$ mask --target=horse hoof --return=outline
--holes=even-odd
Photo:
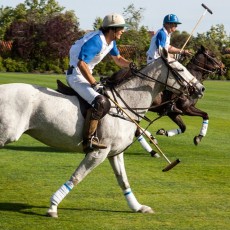
[[[48,217],[57,218],[58,218],[58,216],[57,212],[49,211],[48,209],[47,215]]]
[[[166,135],[166,131],[162,128],[163,129],[159,129],[156,133],[156,135]]]
[[[154,214],[155,213],[152,209],[152,208],[148,206],[142,205],[142,207],[137,211],[140,213],[150,213]]]
[[[156,152],[153,150],[150,152],[151,157],[160,158],[160,155]]]
[[[194,139],[194,144],[197,145],[201,142],[201,138],[199,136],[195,136]]]

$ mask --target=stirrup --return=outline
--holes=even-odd
[[[99,145],[99,138],[95,136],[92,136],[90,140],[90,142],[89,146],[92,150],[94,148],[93,145],[93,141],[97,142]]]

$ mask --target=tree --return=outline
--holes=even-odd
[[[60,6],[58,2],[55,1],[57,0],[25,0],[24,4],[27,9],[27,17],[29,17],[31,21],[33,20],[37,22],[46,21],[48,16],[49,17],[50,17],[58,13],[61,13],[65,8]]]
[[[128,52],[132,50],[132,60],[134,60],[140,64],[143,64],[146,60],[146,50],[148,49],[150,42],[150,35],[146,27],[142,26],[139,31],[133,30],[127,30],[122,36],[119,42],[118,43],[119,46],[126,46]],[[135,51],[133,54],[133,47]],[[129,47],[130,45],[130,49]]]
[[[74,15],[70,12],[66,12],[65,14],[59,14],[54,16],[47,21],[43,26],[42,39],[45,43],[45,49],[43,50],[46,57],[57,59],[58,58],[63,58],[67,56],[68,56],[70,46],[72,45],[75,40],[81,36],[81,33],[78,33],[79,29],[79,23],[75,21]]]
[[[13,41],[12,53],[11,57],[16,60],[19,59],[29,63],[31,70],[43,68],[49,68],[49,63],[55,63],[52,65],[62,65],[63,69],[63,60],[68,56],[69,48],[74,41],[82,35],[81,31],[79,29],[79,22],[73,11],[67,11],[64,13],[60,12],[63,8],[58,5],[54,0],[47,0],[49,1],[41,0],[40,2],[36,0],[25,0],[26,7],[31,7],[26,9],[26,14],[19,19],[15,18],[6,32],[6,38]],[[36,14],[36,18],[32,16]]]
[[[138,31],[140,26],[140,23],[143,17],[143,14],[142,14],[144,10],[144,8],[142,8],[136,9],[134,5],[135,4],[131,4],[126,8],[124,8],[124,10],[123,14],[125,18],[125,21],[130,25],[130,29]]]
[[[0,40],[4,40],[5,39],[5,35],[6,31],[10,26],[13,21],[16,20],[21,20],[25,19],[26,11],[26,9],[24,4],[20,4],[14,9],[11,7],[1,7],[0,10]]]
[[[181,32],[177,30],[172,34],[171,41],[170,43],[172,43],[170,44],[178,48],[182,48],[187,40],[189,36],[189,34],[188,33],[184,31]],[[189,40],[186,46],[186,49],[190,49],[192,48],[190,44],[191,43],[190,41],[192,40]]]
[[[93,24],[93,28],[95,31],[99,29],[102,25],[103,21],[103,19],[99,17],[96,17],[95,22]]]
[[[227,35],[225,31],[224,26],[223,24],[217,24],[216,26],[212,26],[210,30],[206,32],[206,35],[207,39],[211,39],[211,40],[215,41],[216,45],[221,49],[222,49],[222,47],[230,44],[229,41],[229,37],[227,37]]]
[[[221,57],[221,53],[224,47],[228,46],[230,45],[229,41],[230,41],[228,36],[227,36],[223,25],[219,25],[214,26],[211,27],[210,30],[204,33],[198,33],[197,37],[194,37],[191,42],[194,49],[195,50],[202,45],[211,50],[217,56]]]

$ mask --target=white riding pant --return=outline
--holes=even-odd
[[[92,103],[97,96],[100,95],[100,94],[95,91],[91,86],[89,82],[86,80],[84,76],[79,74],[74,67],[72,74],[70,75],[66,75],[66,79],[69,86],[73,89],[84,99],[91,105],[92,105]]]

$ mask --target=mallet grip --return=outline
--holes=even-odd
[[[202,5],[201,3],[202,7],[206,9],[210,14],[214,14],[213,13],[206,5],[202,3]]]

